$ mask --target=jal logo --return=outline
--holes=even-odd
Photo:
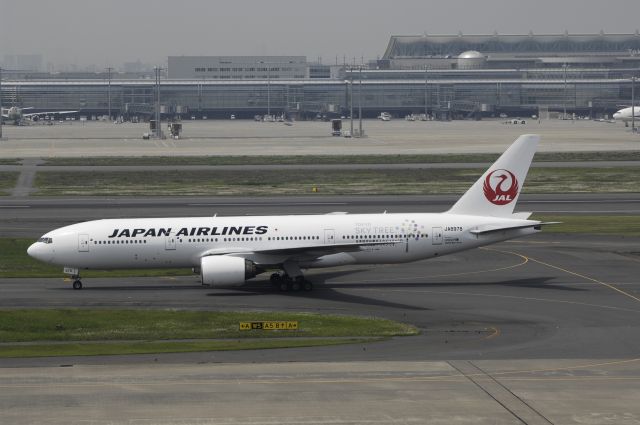
[[[503,169],[498,169],[489,173],[485,179],[483,190],[486,198],[492,203],[496,205],[506,205],[513,201],[517,196],[519,189],[518,181],[515,175],[510,171]]]

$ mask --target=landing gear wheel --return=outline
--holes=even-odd
[[[309,281],[305,280],[303,284],[303,289],[308,292],[313,290],[313,283]]]
[[[302,285],[300,281],[297,278],[293,283],[292,281],[291,287],[292,291],[297,292],[301,290],[302,289]]]
[[[273,286],[278,287],[280,283],[282,280],[282,276],[278,273],[273,273],[270,277],[270,281]]]
[[[290,283],[287,282],[283,280],[278,285],[279,290],[282,292],[288,292],[290,289]]]
[[[82,289],[82,282],[78,279],[73,282],[73,288],[74,290],[78,290]]]

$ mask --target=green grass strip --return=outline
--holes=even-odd
[[[287,164],[291,165],[300,164],[379,164],[424,163],[458,163],[491,162],[495,161],[499,155],[490,153],[484,154],[429,154],[407,155],[398,154],[394,155],[292,155],[272,156],[268,155],[260,156],[206,156],[202,157],[180,156],[176,157],[156,156],[128,157],[90,157],[68,158],[46,158],[42,165],[69,166],[101,166],[126,165],[130,166],[139,165],[268,165]],[[640,160],[640,151],[617,151],[579,152],[543,152],[537,153],[535,158],[536,162],[561,161],[619,161]]]
[[[0,158],[0,165],[21,165],[22,163],[22,159],[20,158]]]
[[[543,230],[544,233],[571,233],[592,234],[611,235],[640,236],[640,216],[609,216],[587,215],[558,215],[534,214],[531,218],[536,220],[545,221],[562,222],[561,224],[545,226]]]
[[[0,311],[0,357],[22,357],[127,354],[260,349],[328,345],[368,342],[396,336],[418,335],[418,329],[413,326],[380,318],[314,314],[308,313],[258,312],[222,312],[166,310],[64,309],[18,309]],[[298,321],[298,330],[288,331],[239,330],[239,323],[254,321]]]
[[[19,309],[0,311],[0,342],[59,341],[71,342],[86,341],[148,341],[184,339],[255,338],[294,337],[384,337],[416,334],[416,328],[400,323],[384,319],[361,317],[302,313],[260,312],[226,312],[163,310],[64,309]],[[263,331],[259,330],[239,331],[239,321],[299,321],[298,331]]]
[[[10,193],[16,185],[20,172],[0,172],[0,196],[5,196],[10,194]]]
[[[311,194],[314,186],[321,195],[360,195],[383,194],[409,195],[430,194],[463,194],[485,170],[479,169],[366,169],[360,170],[245,170],[154,171],[108,172],[93,171],[89,172],[39,172],[36,177],[37,196],[151,196],[161,194],[168,196],[192,195],[197,196],[267,196]],[[640,167],[608,168],[535,168],[530,170],[524,189],[524,193],[585,193],[637,192],[640,185]]]

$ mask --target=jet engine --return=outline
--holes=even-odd
[[[200,272],[203,285],[222,286],[238,286],[244,283],[248,279],[255,277],[258,273],[255,263],[240,257],[235,257],[223,255],[204,256],[201,260]]]

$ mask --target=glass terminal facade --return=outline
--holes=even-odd
[[[631,76],[640,77],[640,34],[551,35],[411,36],[395,36],[391,38],[384,56],[365,67],[345,67],[337,73],[318,64],[301,79],[302,71],[289,63],[298,66],[304,57],[287,57],[287,71],[252,72],[257,63],[266,68],[269,57],[248,59],[236,76],[209,78],[194,69],[206,67],[200,58],[173,58],[175,65],[182,64],[195,77],[182,79],[172,77],[161,80],[161,112],[163,116],[200,117],[229,117],[248,118],[256,115],[289,113],[301,119],[348,115],[351,101],[355,110],[361,105],[365,117],[375,117],[384,111],[394,115],[425,114],[442,119],[508,115],[532,115],[547,111],[598,117],[609,115],[631,102]],[[61,80],[51,79],[3,81],[2,102],[4,106],[33,107],[34,112],[48,110],[80,110],[78,114],[89,117],[107,114],[110,91],[112,116],[149,118],[155,107],[154,81],[149,79],[113,79],[110,84],[103,78]],[[221,68],[207,63],[205,74],[218,75],[208,68]],[[243,61],[231,58],[231,68]]]

